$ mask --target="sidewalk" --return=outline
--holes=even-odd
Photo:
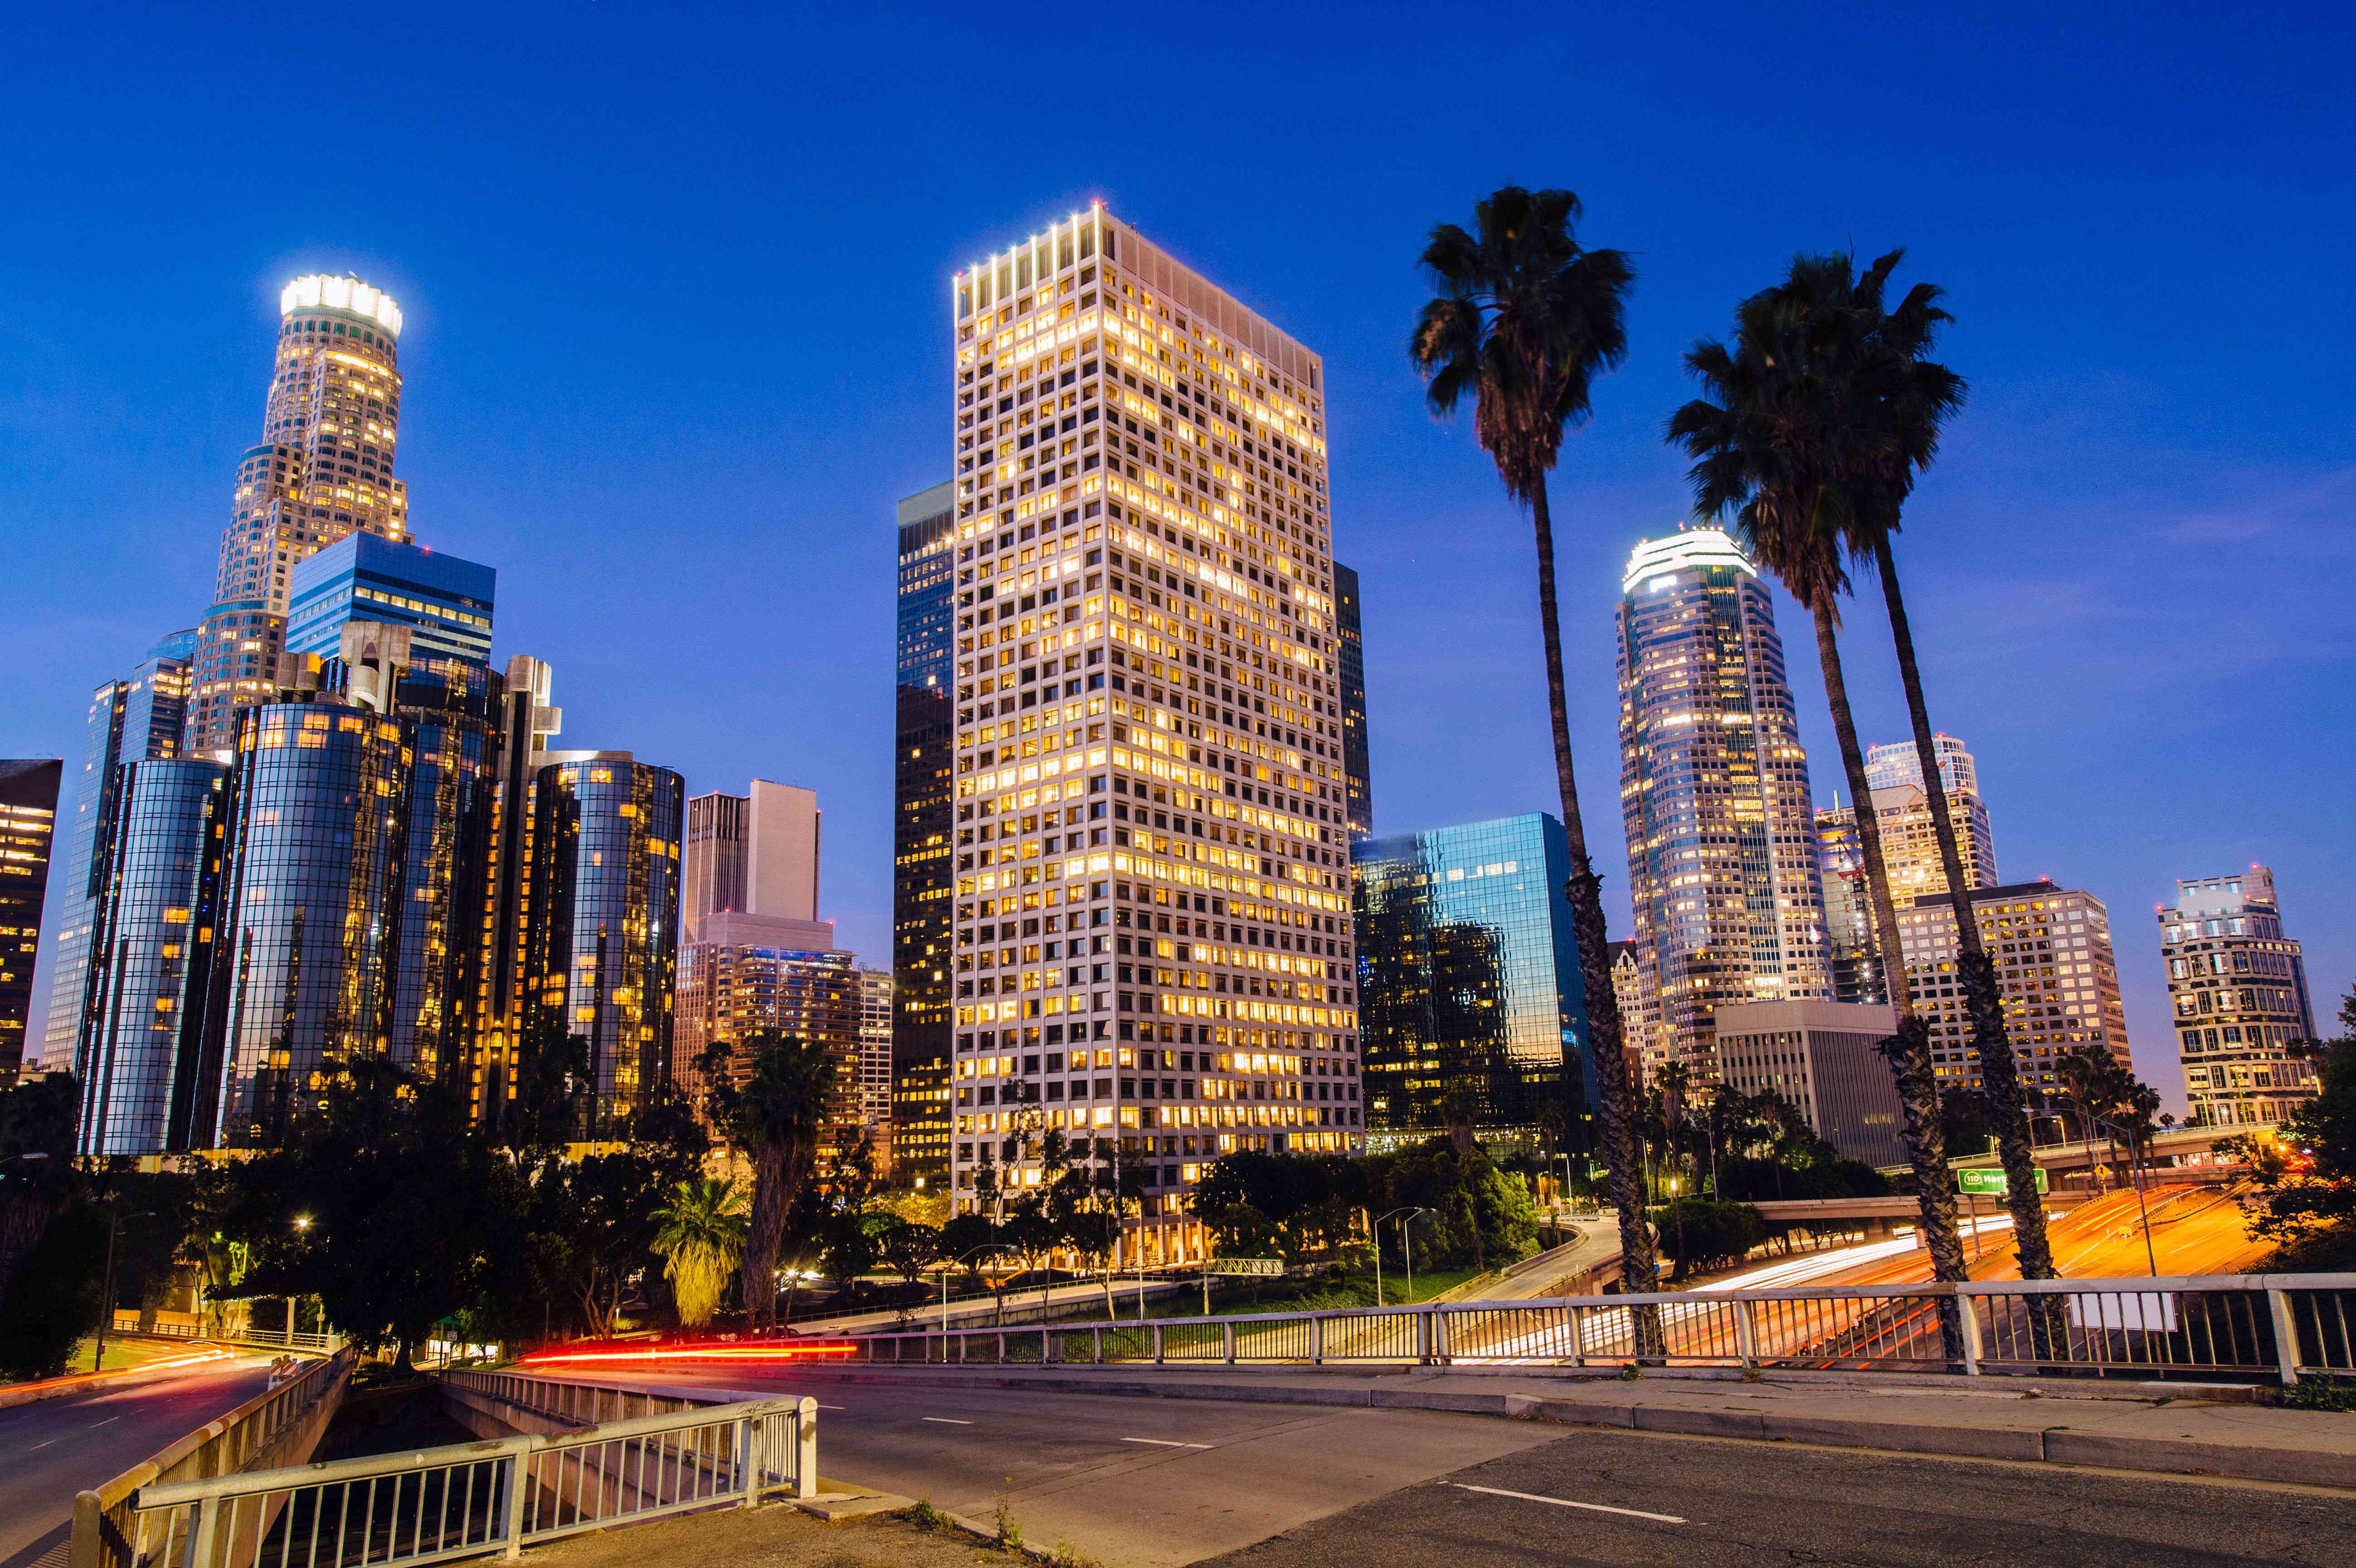
[[[797,1368],[788,1374],[796,1383],[816,1380],[1020,1390],[1081,1394],[1449,1412],[1646,1432],[2235,1478],[2356,1490],[2356,1416],[2260,1405],[2244,1385],[2095,1383],[2081,1380],[1884,1378],[1764,1373],[1757,1382],[1656,1372],[1636,1380],[1544,1369],[1523,1371],[1115,1368]],[[747,1379],[748,1391],[759,1398],[761,1379]]]

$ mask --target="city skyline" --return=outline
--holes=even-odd
[[[245,346],[289,277],[358,271],[402,301],[403,373],[434,389],[402,435],[402,475],[420,482],[419,533],[505,575],[501,648],[541,650],[566,671],[579,730],[627,735],[709,789],[759,773],[808,781],[836,805],[837,908],[845,947],[881,957],[889,944],[887,719],[873,682],[829,679],[888,658],[889,596],[847,586],[876,580],[884,506],[937,478],[937,449],[906,436],[936,410],[923,371],[946,274],[975,252],[1107,190],[1179,254],[1334,356],[1336,544],[1365,581],[1369,701],[1387,832],[1550,807],[1526,581],[1527,540],[1462,429],[1430,428],[1398,361],[1421,225],[1458,211],[1476,159],[1416,159],[1393,196],[1345,172],[1346,215],[1246,216],[1151,171],[1140,143],[1113,140],[1091,169],[1057,156],[930,202],[884,246],[884,308],[859,310],[862,360],[888,372],[824,410],[788,377],[736,413],[747,373],[712,361],[723,310],[710,292],[567,232],[526,229],[512,252],[466,240],[454,211],[413,192],[233,201],[235,230],[168,197],[153,217],[167,242],[131,261],[66,234],[8,263],[27,333],[8,364],[59,407],[116,408],[44,456],[61,426],[37,408],[8,436],[25,478],[5,500],[44,601],[9,632],[17,682],[0,710],[17,754],[75,757],[91,686],[195,612],[210,584],[225,483],[252,435]],[[2231,768],[2222,717],[2178,724],[2163,749],[2131,717],[2165,694],[2180,715],[2225,711],[2277,736],[2276,778],[2320,781],[2345,755],[2345,739],[2296,719],[2346,674],[2348,650],[2328,636],[2294,644],[2273,628],[2319,622],[2319,525],[2347,492],[2319,422],[2261,413],[2308,374],[2308,349],[2176,341],[2162,354],[2128,343],[2130,314],[2182,264],[2135,263],[2083,321],[2078,285],[2022,257],[2082,243],[2059,188],[2083,196],[2096,157],[2056,171],[2000,240],[1936,213],[1953,181],[1918,200],[1838,181],[1786,217],[1740,205],[1737,252],[1678,225],[1636,188],[1647,156],[1619,136],[1597,148],[1544,131],[1517,177],[1578,187],[1597,239],[1641,252],[1632,363],[1598,388],[1598,425],[1572,442],[1561,474],[1575,738],[1589,768],[1610,756],[1607,578],[1635,538],[1675,524],[1682,486],[1655,426],[1683,392],[1674,355],[1799,246],[1904,240],[1961,317],[1950,356],[1977,388],[1901,541],[1914,576],[1939,723],[1972,739],[2002,826],[2007,876],[2045,874],[2101,895],[2128,933],[2118,958],[2142,1074],[2175,1099],[2163,968],[2136,908],[2163,904],[2188,866],[2275,865],[2323,1000],[2346,983],[2351,857],[2313,789],[2255,790]],[[743,725],[649,694],[691,686],[745,614],[775,612],[809,629]],[[2269,166],[2264,196],[2200,189],[2142,248],[2180,255],[2181,225],[2267,236],[2260,204],[2314,210]],[[554,340],[507,330],[519,279],[627,374],[560,394]],[[2158,605],[2197,592],[2232,658],[2190,675],[2148,655]],[[172,339],[122,364],[130,324],[87,313],[92,291],[176,299]],[[1869,654],[1854,677],[1869,736],[1899,734],[1890,674]],[[2158,362],[2191,358],[2254,390],[2222,410]],[[1819,757],[1830,745],[1808,660],[1793,670],[1804,743]],[[623,611],[624,590],[698,609],[693,625]],[[665,453],[659,488],[613,468],[623,449]],[[386,136],[392,156],[422,180],[444,153]],[[1624,866],[1605,854],[1614,937],[1626,935]],[[577,528],[601,546],[566,564],[542,541]],[[806,325],[836,358],[851,318],[821,313]],[[2308,232],[2274,285],[2307,289]],[[2115,107],[2150,90],[2135,73],[2097,90]],[[799,585],[744,557],[795,553]],[[774,534],[809,542],[807,553],[747,550]],[[691,265],[711,263],[713,235],[689,234]],[[2242,38],[2217,70],[2255,74]],[[2130,38],[2116,47],[2148,64],[2154,45]],[[1988,156],[2029,161],[2008,138]]]

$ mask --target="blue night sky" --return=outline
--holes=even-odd
[[[1586,239],[1635,252],[1631,352],[1556,478],[1575,730],[1600,865],[1622,892],[1610,619],[1628,548],[1682,515],[1683,471],[1658,432],[1687,391],[1678,356],[1801,249],[1907,247],[1960,317],[1943,354],[1975,387],[1901,542],[1937,723],[1976,752],[2008,880],[2048,874],[2110,903],[2140,1071],[2181,1104],[2150,909],[2183,876],[2271,863],[2326,1016],[2356,968],[2356,838],[2347,828],[2351,639],[2351,25],[2342,8],[2147,6],[2059,20],[2050,8],[1419,6],[1147,8],[1130,31],[1108,10],[570,6],[454,11],[36,8],[17,15],[0,123],[0,525],[12,596],[0,627],[0,754],[74,755],[89,689],[205,607],[237,455],[258,437],[280,284],[301,271],[355,271],[404,306],[402,474],[420,541],[498,568],[498,650],[552,660],[570,745],[631,748],[709,790],[763,776],[816,787],[828,811],[824,910],[871,962],[887,957],[894,500],[948,474],[947,280],[952,269],[1097,198],[1327,357],[1337,548],[1364,575],[1378,825],[1390,832],[1553,808],[1527,536],[1467,431],[1431,424],[1404,356],[1421,233],[1501,182],[1571,186],[1587,202]],[[1852,617],[1851,677],[1868,740],[1901,736],[1894,673],[1872,603]],[[1784,622],[1820,800],[1838,777],[1804,622]]]

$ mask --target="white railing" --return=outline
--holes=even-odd
[[[494,1554],[515,1557],[526,1547],[564,1536],[724,1505],[749,1507],[770,1495],[811,1496],[817,1481],[815,1401],[787,1398],[698,1406],[678,1400],[669,1411],[559,1432],[142,1487],[132,1499],[123,1568],[393,1568]],[[488,1400],[567,1419],[546,1402],[551,1383],[509,1391],[453,1374]]]
[[[899,1332],[845,1337],[845,1359],[873,1362],[1253,1364],[1362,1362],[1438,1364],[1713,1364],[1986,1373],[2183,1375],[2293,1383],[2304,1376],[2356,1374],[2356,1274],[2280,1274],[1778,1289],[1588,1296],[1239,1316]]]
[[[96,1488],[76,1497],[70,1547],[70,1568],[135,1568],[139,1563],[135,1498],[142,1488],[159,1483],[172,1483],[226,1476],[294,1449],[306,1455],[349,1378],[354,1358],[348,1349],[316,1362]]]

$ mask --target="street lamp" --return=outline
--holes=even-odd
[[[2089,1113],[2090,1120],[2103,1125],[2126,1141],[2130,1155],[2130,1176],[2137,1199],[2139,1213],[2147,1244],[2147,1267],[2152,1277],[2157,1278],[2156,1252],[2141,1174],[2137,1141],[2134,1132],[2107,1118]]]
[[[117,1231],[120,1224],[126,1220],[154,1217],[155,1211],[140,1211],[128,1215],[111,1213],[108,1242],[102,1294],[102,1313],[98,1331],[92,1369],[93,1374],[102,1369],[107,1336],[113,1314],[113,1270]]]
[[[1389,1211],[1373,1220],[1374,1256],[1377,1290],[1377,1306],[1384,1305],[1379,1254],[1379,1226],[1395,1216],[1403,1216],[1401,1222],[1403,1254],[1407,1268],[1407,1305],[1412,1305],[1412,1283],[1411,1244],[1408,1227],[1416,1216],[1432,1212],[1429,1208],[1408,1206]]]
[[[944,1266],[941,1305],[942,1319],[942,1331],[946,1334],[948,1329],[948,1280],[955,1267],[978,1255],[994,1251],[1016,1252],[1015,1249],[1005,1244],[991,1243],[971,1248]],[[1002,1319],[1003,1292],[1000,1295],[1001,1316]]]

